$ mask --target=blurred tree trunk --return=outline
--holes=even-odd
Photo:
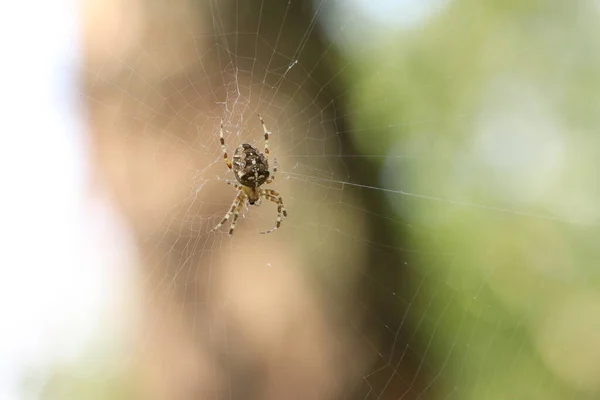
[[[357,292],[358,301],[355,306],[361,303],[370,311],[362,314],[363,324],[362,329],[377,346],[382,358],[375,355],[371,371],[379,371],[373,375],[366,371],[368,386],[358,381],[354,391],[357,399],[363,399],[371,386],[376,391],[367,398],[395,399],[401,396],[405,399],[418,397],[431,379],[423,369],[417,372],[421,363],[432,365],[432,360],[424,360],[414,354],[426,354],[420,351],[422,342],[413,334],[414,328],[411,323],[419,317],[411,318],[412,306],[401,301],[392,294],[403,293],[402,298],[412,298],[417,288],[411,285],[410,269],[405,267],[407,259],[406,253],[394,249],[406,247],[398,238],[399,229],[382,216],[394,214],[382,191],[351,188],[353,196],[346,196],[358,200],[358,209],[373,210],[375,213],[365,213],[367,220],[365,242],[378,244],[368,247],[362,272],[374,279],[361,279]],[[229,31],[246,32],[256,31],[272,45],[279,39],[276,51],[292,58],[300,46],[304,46],[296,59],[300,65],[315,67],[310,76],[310,83],[304,86],[305,98],[313,100],[315,106],[324,113],[323,119],[331,122],[339,143],[339,158],[329,161],[348,174],[351,183],[379,188],[379,163],[368,158],[350,157],[362,153],[353,143],[350,133],[353,127],[351,117],[358,111],[349,109],[350,83],[347,79],[351,72],[351,64],[328,39],[318,18],[313,31],[306,37],[315,16],[317,2],[309,0],[287,2],[274,0],[250,0],[239,5],[237,18],[233,8],[228,16]],[[239,56],[253,57],[256,37],[241,34],[238,39]],[[292,82],[304,81],[303,70],[292,70],[282,85],[282,92],[295,90]],[[272,55],[272,50],[264,48],[265,52],[257,55],[258,64],[266,65],[267,61]],[[385,282],[386,288],[376,284],[372,281]],[[325,5],[320,11],[321,15],[329,11]],[[312,104],[297,104],[301,108]],[[385,388],[384,394],[376,392]],[[339,179],[346,179],[340,172]],[[344,68],[345,73],[339,73]]]

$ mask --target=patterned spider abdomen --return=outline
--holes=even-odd
[[[260,152],[254,147],[249,144],[241,144],[236,150],[233,156],[232,168],[236,178],[241,185],[252,188],[257,188],[266,182],[270,174],[269,169],[268,162],[264,154]]]

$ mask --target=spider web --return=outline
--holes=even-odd
[[[469,24],[480,17],[480,9],[465,2],[430,2],[433,11],[401,35],[353,2],[246,2],[234,1],[209,2],[205,8],[184,3],[146,7],[140,34],[123,53],[111,52],[109,62],[92,65],[90,92],[93,124],[110,140],[116,137],[128,153],[110,148],[99,156],[129,178],[122,199],[139,241],[147,325],[139,346],[158,388],[168,387],[173,397],[230,398],[322,398],[397,399],[442,398],[581,398],[598,392],[588,372],[598,367],[582,350],[567,355],[577,341],[588,336],[599,321],[586,313],[569,321],[569,310],[598,304],[596,291],[566,290],[569,280],[577,289],[588,272],[586,261],[567,269],[566,263],[590,258],[567,258],[572,236],[596,230],[597,211],[586,199],[575,212],[577,199],[565,195],[549,200],[568,181],[539,182],[539,176],[556,174],[555,160],[564,156],[564,131],[534,86],[508,77],[491,80],[480,110],[469,109],[475,101],[452,105],[452,89],[480,70],[464,61],[438,71],[433,61],[413,55],[416,65],[395,71],[393,37],[406,35],[427,47],[426,24],[461,12],[460,23]],[[222,159],[218,133],[223,118],[229,156],[241,142],[264,148],[259,112],[270,132],[270,155],[278,160],[277,178],[270,187],[280,192],[290,215],[271,235],[258,234],[274,225],[277,207],[267,202],[243,210],[234,235],[228,238],[226,226],[217,231],[213,229],[229,208],[236,192],[224,182],[233,178]],[[580,240],[577,251],[594,251],[590,241]],[[514,98],[526,99],[505,111],[505,101]],[[563,299],[545,307],[554,289]],[[466,130],[480,134],[475,139],[466,136]],[[429,86],[420,74],[433,77]],[[461,36],[458,25],[448,31]],[[572,167],[582,177],[590,174]],[[472,172],[491,165],[485,172]]]

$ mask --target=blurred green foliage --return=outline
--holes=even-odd
[[[439,366],[442,385],[459,399],[538,399],[593,398],[600,396],[600,252],[598,227],[600,191],[599,167],[600,89],[600,4],[592,1],[493,1],[455,0],[422,25],[411,30],[387,32],[367,56],[357,55],[358,67],[352,79],[360,82],[351,104],[358,116],[354,138],[365,154],[389,154],[381,164],[381,187],[402,191],[389,196],[402,227],[411,236],[415,247],[431,251],[417,263],[422,270],[413,272],[428,282],[420,306],[426,313],[425,323],[419,329],[424,338],[431,338],[431,351]]]

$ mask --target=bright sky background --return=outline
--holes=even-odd
[[[327,7],[330,13],[324,13],[320,16],[325,20],[323,26],[331,39],[347,51],[351,53],[364,50],[381,44],[381,39],[389,36],[390,31],[417,29],[440,11],[447,7],[452,0],[333,0],[334,7]],[[313,0],[315,9],[319,9],[330,2],[326,0]]]
[[[0,378],[0,399],[7,400],[20,398],[23,374],[38,373],[55,362],[63,362],[78,355],[97,329],[101,314],[107,310],[107,301],[119,291],[111,286],[119,281],[116,275],[118,247],[104,239],[113,235],[112,218],[103,202],[84,202],[89,171],[86,162],[86,135],[80,112],[76,77],[79,55],[75,0],[42,1],[30,2],[9,2],[3,5],[0,15],[0,48],[4,49],[0,88],[2,141],[0,145],[0,181],[2,185],[2,200],[0,204]]]
[[[421,23],[426,19],[432,16],[438,10],[451,1],[449,0],[347,0],[348,6],[358,9],[361,14],[366,14],[371,18],[375,19],[379,23],[383,23],[392,28],[411,28]]]

